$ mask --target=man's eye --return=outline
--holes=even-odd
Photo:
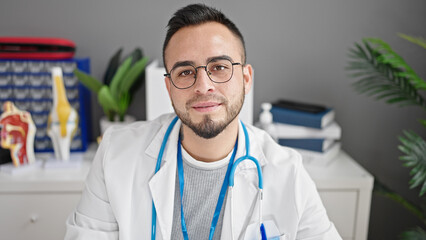
[[[193,74],[193,70],[185,70],[183,71],[178,75],[182,77],[188,76]]]
[[[212,70],[215,71],[221,71],[227,69],[227,67],[223,65],[217,65],[213,66]]]

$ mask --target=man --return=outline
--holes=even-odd
[[[219,11],[204,5],[196,4],[182,8],[170,19],[162,56],[166,68],[165,83],[176,114],[180,120],[175,121],[174,115],[164,115],[151,122],[139,122],[126,127],[109,129],[105,134],[94,160],[81,201],[67,221],[67,239],[265,239],[265,234],[268,239],[341,239],[334,226],[329,220],[313,183],[304,169],[299,154],[293,150],[279,146],[263,131],[239,122],[238,115],[244,101],[244,95],[248,93],[252,85],[253,68],[247,63],[243,37],[235,25]],[[261,183],[256,166],[252,161],[244,161],[236,167],[237,162],[248,153],[259,163],[263,177],[263,194],[256,190]],[[226,190],[231,181],[235,183],[232,193]],[[235,167],[235,175],[230,174],[232,167]],[[261,228],[259,214],[264,224]],[[263,196],[263,204],[258,200]]]

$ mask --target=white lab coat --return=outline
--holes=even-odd
[[[107,130],[96,154],[79,204],[66,221],[67,231],[65,239],[118,239],[122,240],[143,239],[151,239],[152,199],[155,203],[157,214],[157,224],[156,239],[174,239],[171,235],[177,163],[177,141],[181,123],[179,119],[171,133],[164,154],[160,170],[154,175],[157,158],[164,135],[174,115],[168,113],[151,122],[138,122],[125,127],[118,127]],[[314,184],[303,167],[300,155],[292,149],[279,146],[265,132],[247,124],[250,141],[250,154],[257,158],[262,168],[264,183],[263,217],[265,221],[273,222],[282,239],[330,240],[341,239],[333,224],[329,221]],[[257,184],[258,179],[256,167],[251,161],[243,161],[238,167],[235,173],[235,185],[233,195],[233,233],[235,239],[257,239],[245,231],[258,222]],[[221,239],[231,239],[229,193],[225,205]],[[240,123],[239,132],[238,149],[236,159],[245,153],[244,133]]]

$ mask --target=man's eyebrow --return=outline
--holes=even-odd
[[[233,62],[232,58],[230,56],[226,55],[222,55],[218,56],[215,56],[207,58],[206,62],[208,62],[218,60],[228,60],[232,62]]]
[[[226,55],[219,55],[221,56],[216,56],[210,57],[206,59],[206,63],[211,61],[222,60],[228,60],[232,62],[233,62],[232,58],[230,56]],[[185,60],[187,61],[179,61],[174,64],[171,69],[173,69],[177,67],[184,66],[195,66],[195,62],[193,61]]]
[[[187,66],[192,65],[193,67],[195,63],[192,61],[179,61],[177,62],[173,65],[171,69],[173,69],[177,67],[183,66]]]

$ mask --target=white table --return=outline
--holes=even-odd
[[[78,202],[84,185],[84,181],[89,170],[94,149],[85,154],[85,160],[80,169],[38,170],[14,176],[0,172],[0,238],[18,240],[35,239],[52,240],[63,239],[65,231],[65,220],[72,211]],[[316,184],[329,216],[336,226],[339,232],[345,240],[367,240],[369,213],[373,180],[372,176],[361,167],[345,153],[341,152],[327,168],[308,165],[306,167]]]

